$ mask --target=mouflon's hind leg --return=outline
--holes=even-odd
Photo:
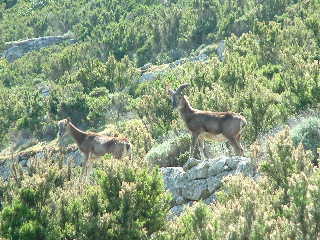
[[[236,139],[235,137],[232,137],[228,138],[228,139],[234,150],[236,154],[236,155],[241,156],[243,156],[243,150],[239,143]]]
[[[91,155],[91,152],[87,153],[86,152],[83,164],[82,173],[82,175],[85,175],[86,177],[87,173],[87,164]]]
[[[206,160],[207,158],[205,154],[205,144],[204,139],[199,139],[198,141],[200,154],[201,160]]]
[[[197,133],[192,133],[192,139],[190,153],[190,158],[193,158],[195,153],[195,149],[197,145],[199,134]]]

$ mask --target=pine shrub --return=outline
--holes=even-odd
[[[320,119],[317,117],[311,117],[303,120],[296,126],[291,130],[291,132],[292,140],[295,146],[302,144],[305,150],[311,150],[314,156],[313,162],[317,164],[317,158],[319,157],[317,151],[317,150],[320,146]]]

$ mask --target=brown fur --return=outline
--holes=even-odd
[[[185,83],[184,85],[180,86],[177,91],[168,90],[170,95],[171,95],[174,107],[178,109],[187,127],[190,131],[192,135],[191,157],[193,157],[196,146],[198,142],[198,138],[214,138],[221,141],[222,140],[227,139],[233,147],[237,155],[243,155],[243,149],[239,142],[240,136],[241,131],[246,124],[246,121],[244,117],[237,113],[231,112],[215,112],[198,110],[193,108],[185,96],[181,95],[182,88],[188,87]],[[202,148],[202,154],[204,157],[203,146]]]
[[[129,153],[131,149],[131,145],[126,138],[112,137],[107,136],[92,132],[85,132],[79,129],[72,124],[69,118],[62,120],[58,122],[59,130],[58,134],[59,140],[68,134],[75,140],[79,149],[85,156],[83,167],[83,173],[86,169],[87,162],[92,156],[92,154],[96,156],[102,156],[109,153],[114,157],[118,159],[122,158]]]

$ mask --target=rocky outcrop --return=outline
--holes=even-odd
[[[63,42],[63,41],[68,40],[69,43],[74,43],[75,41],[76,40],[70,38],[70,36],[66,35],[62,35],[64,36],[49,36],[30,39],[18,41],[14,41],[5,43],[5,49],[6,49],[2,54],[2,56],[6,58],[9,62],[12,62],[17,59],[21,57],[27,53],[34,50],[38,50],[44,47],[46,47]]]
[[[154,80],[157,76],[165,73],[170,70],[188,62],[194,62],[192,63],[199,62],[204,62],[208,60],[208,56],[203,53],[199,55],[194,57],[187,58],[183,58],[170,63],[159,66],[154,66],[150,63],[148,63],[141,67],[140,70],[142,73],[141,78],[140,76],[139,82],[144,82]]]
[[[18,163],[24,168],[29,168],[33,160],[54,159],[59,158],[59,154],[62,156],[66,164],[69,160],[72,164],[80,167],[83,161],[83,157],[77,146],[74,144],[66,146],[62,149],[50,147],[41,149],[41,150],[22,151],[17,154],[3,158],[0,162],[0,176],[3,180],[7,180],[11,175],[11,163]]]
[[[241,174],[252,177],[256,175],[255,169],[251,161],[251,159],[237,156],[231,157],[227,157],[223,156],[218,158],[204,161],[200,161],[195,159],[191,159],[182,167],[176,167],[160,168],[163,175],[166,188],[172,193],[173,201],[174,206],[171,211],[173,215],[179,215],[186,206],[190,206],[194,201],[203,200],[207,203],[215,202],[215,193],[220,187],[224,177],[232,175]]]
[[[210,45],[205,46],[201,46],[201,50],[197,50],[197,55],[192,57],[186,58],[182,58],[170,63],[161,65],[159,66],[152,65],[151,63],[148,63],[143,66],[139,69],[141,73],[141,76],[138,82],[143,82],[150,81],[154,80],[158,76],[167,72],[171,69],[173,69],[177,67],[186,63],[195,63],[200,62],[204,63],[208,62],[209,56],[213,53],[215,52],[217,54],[220,61],[224,61],[225,59],[225,51],[226,45],[225,40],[222,40],[218,42]]]

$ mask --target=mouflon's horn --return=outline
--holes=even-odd
[[[177,94],[181,94],[182,91],[186,88],[190,86],[190,84],[189,83],[185,83],[185,84],[180,85],[175,92]]]

